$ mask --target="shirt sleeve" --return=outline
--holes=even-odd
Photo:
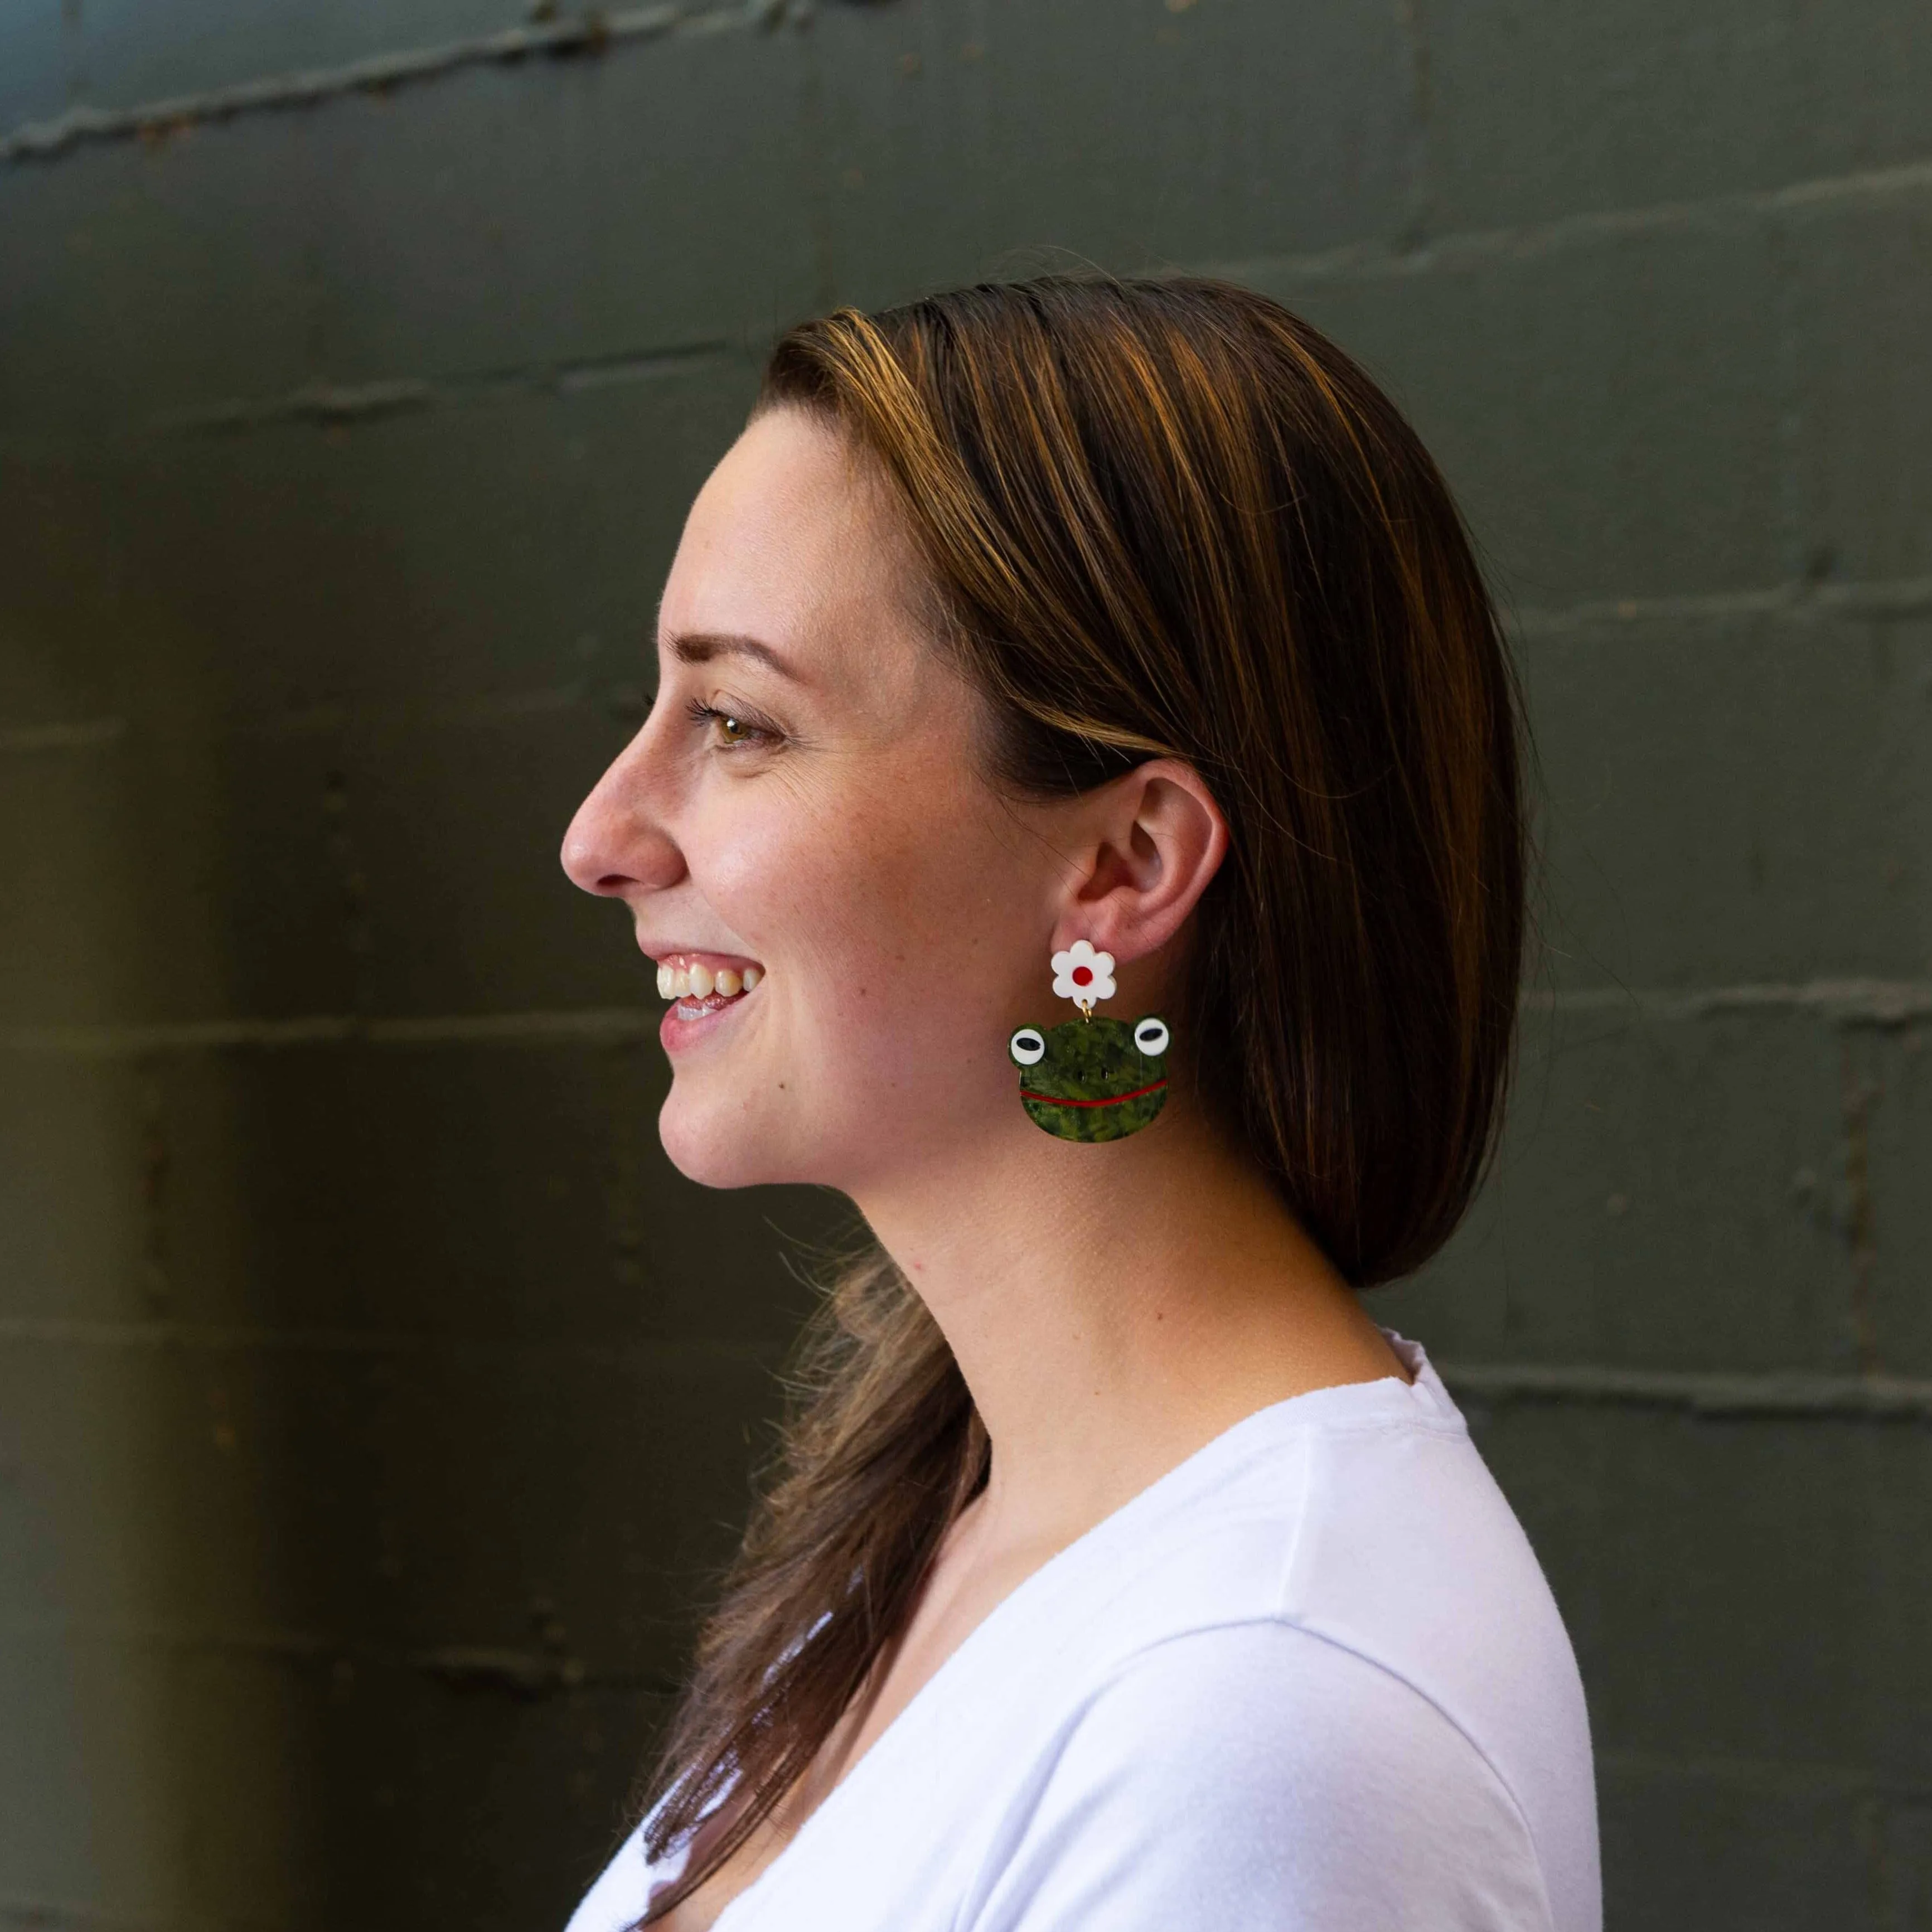
[[[1194,1633],[1161,1643],[1130,1661],[1085,1708],[982,1874],[962,1926],[980,1932],[1547,1932],[1552,1919],[1538,1863],[1520,1808],[1477,1748],[1425,1696],[1360,1655],[1289,1624],[1262,1622]]]

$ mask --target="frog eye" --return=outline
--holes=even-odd
[[[1132,1036],[1136,1046],[1144,1056],[1156,1057],[1165,1053],[1169,1042],[1169,1030],[1164,1021],[1156,1016],[1148,1016],[1138,1022],[1134,1028]]]
[[[1043,1036],[1036,1028],[1025,1027],[1015,1031],[1010,1041],[1010,1052],[1012,1059],[1021,1066],[1031,1066],[1037,1064],[1044,1058],[1046,1048]]]

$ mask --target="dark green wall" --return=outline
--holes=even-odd
[[[658,1153],[655,1001],[620,919],[567,889],[554,854],[572,805],[638,717],[652,606],[688,496],[733,433],[774,329],[819,308],[1076,260],[1234,273],[1330,328],[1405,400],[1464,499],[1510,601],[1545,766],[1545,957],[1529,997],[1520,1098],[1499,1176],[1450,1256],[1380,1307],[1444,1360],[1553,1578],[1592,1696],[1613,1928],[1932,1927],[1932,12],[1901,0],[983,0],[624,10],[519,27],[512,1],[19,0],[0,20],[0,1927],[556,1926],[611,1841],[626,1784],[677,1670],[694,1586],[728,1545],[776,1360],[800,1305],[773,1231],[822,1232],[826,1204],[799,1194],[706,1196]]]

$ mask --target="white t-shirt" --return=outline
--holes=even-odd
[[[1599,1932],[1601,1910],[1593,1774],[1584,1698],[1566,1631],[1530,1546],[1421,1346],[1383,1330],[1414,1375],[1316,1390],[1264,1408],[1232,1426],[1052,1559],[991,1612],[824,1800],[775,1861],[718,1918],[716,1932]],[[642,1915],[650,1887],[680,1870],[682,1851],[650,1868],[634,1837],[626,1843],[572,1918],[568,1932],[616,1932]]]

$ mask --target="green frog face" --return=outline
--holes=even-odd
[[[1046,1029],[1027,1025],[1017,1030],[1010,1040],[1010,1054],[1018,1069],[1022,1102],[1028,1116],[1043,1130],[1069,1141],[1096,1143],[1122,1138],[1150,1124],[1162,1109],[1166,1095],[1166,1054],[1170,1036],[1164,1021],[1150,1015],[1131,1024],[1111,1018],[1078,1018]]]

